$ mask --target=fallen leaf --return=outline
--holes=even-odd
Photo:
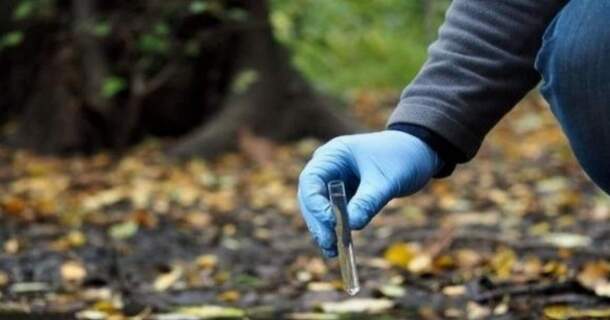
[[[433,260],[431,256],[427,254],[420,254],[415,257],[409,262],[407,266],[407,270],[415,274],[421,274],[431,272],[433,268]]]
[[[468,319],[476,320],[479,319],[485,319],[489,317],[491,315],[492,311],[489,307],[481,305],[477,303],[471,301],[467,303],[467,309]]]
[[[335,285],[331,283],[327,282],[311,282],[307,284],[307,289],[310,291],[316,292],[327,291],[332,291],[336,289]]]
[[[109,235],[113,238],[118,240],[122,240],[130,238],[136,234],[138,230],[138,224],[130,219],[129,221],[113,225],[109,230]]]
[[[183,269],[179,266],[173,266],[169,272],[163,273],[156,278],[154,282],[153,286],[155,290],[160,292],[165,291],[171,287],[175,283],[179,280],[183,273]]]
[[[466,294],[467,290],[465,286],[463,285],[456,285],[454,286],[447,286],[442,289],[443,294],[447,295],[448,296],[462,296]]]
[[[244,310],[235,308],[218,306],[208,305],[202,306],[195,306],[179,308],[174,311],[176,313],[188,316],[194,316],[200,319],[241,319],[247,314]]]
[[[87,240],[85,235],[81,232],[76,230],[72,230],[66,235],[56,240],[52,243],[52,247],[56,250],[61,251],[66,251],[75,248],[81,247],[86,244]]]
[[[115,188],[99,192],[89,196],[83,200],[83,208],[88,211],[93,211],[98,210],[106,206],[116,203],[125,197],[125,193],[123,189],[119,188]]]
[[[64,281],[70,284],[80,284],[85,278],[87,274],[86,269],[83,264],[77,261],[69,261],[62,264],[60,270],[61,276]]]
[[[46,292],[50,290],[51,288],[48,283],[40,282],[23,282],[21,283],[16,283],[11,286],[10,289],[11,292],[17,294],[31,293],[42,292]]]
[[[398,267],[404,268],[406,269],[411,261],[414,259],[419,250],[415,245],[400,242],[392,244],[385,252],[384,255],[384,259],[388,261],[392,265]]]
[[[137,210],[130,215],[130,219],[140,226],[147,228],[153,228],[157,226],[158,222],[158,220],[156,216],[150,212],[146,210]]]
[[[610,265],[605,261],[594,261],[592,262],[588,262],[584,267],[582,271],[578,274],[577,279],[582,286],[589,289],[593,291],[596,295],[606,297],[610,297],[610,283],[608,279],[610,275]]]
[[[560,248],[572,248],[585,247],[591,245],[592,241],[590,237],[572,233],[550,233],[543,236],[543,242],[556,246]]]
[[[210,215],[206,213],[200,212],[188,212],[184,218],[184,219],[188,226],[193,228],[196,229],[204,229],[209,226],[212,221],[212,219]]]
[[[218,299],[224,301],[224,302],[233,303],[237,302],[240,299],[241,295],[239,292],[239,291],[234,290],[231,290],[220,293],[218,296]]]
[[[2,208],[4,212],[10,215],[16,216],[20,216],[26,209],[26,204],[24,200],[20,198],[16,197],[7,197],[9,198],[3,200],[2,203]]]
[[[97,301],[92,307],[94,310],[102,312],[108,315],[112,314],[116,314],[121,311],[120,310],[114,302],[108,299],[104,299],[104,300]]]
[[[83,246],[86,242],[87,241],[86,237],[81,231],[73,230],[68,233],[65,238],[68,243],[71,247],[79,247]]]
[[[100,311],[94,310],[84,310],[80,311],[75,314],[75,318],[81,320],[106,320],[109,316],[105,313]]]
[[[294,313],[286,315],[286,319],[289,320],[339,320],[340,316],[336,314],[318,313]]]
[[[10,279],[7,273],[0,271],[0,288],[2,288],[6,286],[9,283]]]
[[[218,259],[216,255],[206,254],[208,255],[203,255],[198,257],[195,262],[197,266],[198,267],[202,269],[212,269],[216,267],[218,263]]]
[[[392,298],[397,298],[402,297],[406,294],[406,290],[404,287],[397,285],[388,284],[380,287],[379,290],[384,296]]]
[[[12,239],[9,239],[5,242],[3,247],[4,251],[8,254],[14,254],[18,252],[20,247],[19,241],[15,238],[10,238]]]
[[[554,261],[549,261],[545,263],[542,269],[543,274],[552,275],[558,278],[562,278],[566,276],[568,271],[568,270],[567,266],[563,263],[562,262],[553,260]]]
[[[552,320],[560,320],[583,319],[610,319],[610,308],[586,308],[580,309],[568,306],[549,306],[544,309],[544,314],[547,319]]]
[[[460,249],[455,252],[454,256],[458,267],[467,270],[471,269],[475,267],[481,263],[483,259],[480,253],[474,250],[470,249]]]
[[[320,306],[323,311],[329,313],[378,313],[389,310],[394,307],[394,301],[387,299],[372,299],[356,298],[354,299],[348,299],[344,301],[338,302],[326,302],[321,304]]]
[[[500,247],[497,251],[495,255],[491,258],[490,264],[494,272],[498,278],[503,279],[508,279],[512,273],[513,267],[517,261],[517,255],[512,249],[504,247]]]

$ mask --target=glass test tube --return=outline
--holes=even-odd
[[[347,199],[344,182],[337,180],[328,183],[329,198],[331,203],[336,221],[335,231],[337,240],[338,256],[344,289],[350,295],[356,295],[360,289],[359,281],[356,266],[355,256],[351,236],[351,230],[348,223],[347,204]]]

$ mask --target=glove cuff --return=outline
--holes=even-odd
[[[458,149],[441,136],[426,128],[418,125],[403,123],[396,123],[389,126],[388,129],[391,130],[401,131],[416,137],[428,145],[433,150],[437,153],[440,161],[440,164],[434,176],[436,178],[443,178],[449,176],[454,171],[456,164],[466,162],[467,157]]]

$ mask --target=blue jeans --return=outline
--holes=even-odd
[[[579,162],[592,180],[607,193],[610,194],[610,0],[575,0],[569,2],[552,22],[545,33],[542,47],[536,59],[536,68],[541,74],[544,81],[540,91],[550,104],[552,111],[560,123]]]

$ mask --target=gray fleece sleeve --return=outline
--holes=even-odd
[[[470,159],[475,155],[485,136],[492,128],[522,97],[538,83],[540,77],[534,68],[534,61],[542,42],[542,36],[547,26],[565,4],[565,0],[454,0],[447,13],[446,20],[439,32],[439,38],[430,46],[428,59],[419,74],[405,90],[397,107],[390,118],[388,125],[405,124],[417,125],[432,131],[464,153],[465,158]]]

